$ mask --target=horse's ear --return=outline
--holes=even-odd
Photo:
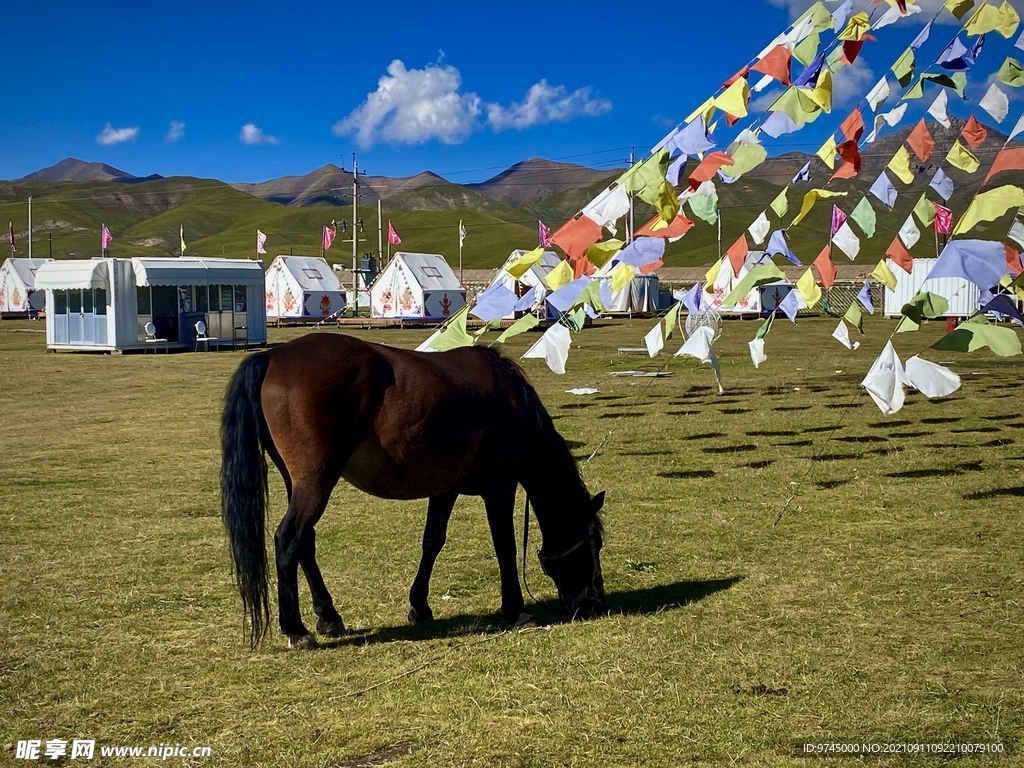
[[[602,509],[605,497],[605,492],[601,491],[592,498],[592,502],[593,512],[596,514]]]

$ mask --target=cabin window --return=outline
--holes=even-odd
[[[54,306],[54,310],[55,314],[66,314],[68,305],[67,295],[67,291],[63,290],[53,290]]]
[[[217,288],[219,292],[219,310],[226,312],[232,312],[232,296],[233,290],[232,286],[218,286]]]
[[[83,313],[91,314],[93,311],[93,290],[89,289],[84,289],[83,294],[83,304],[82,309]]]
[[[98,315],[106,315],[107,306],[106,305],[106,291],[102,288],[98,288],[94,290],[94,299],[95,313]]]
[[[247,312],[247,292],[245,286],[236,285],[234,288],[234,309],[235,313],[243,313]]]
[[[152,311],[151,290],[149,286],[141,286],[137,288],[137,310],[139,315],[150,315]]]
[[[193,311],[193,285],[178,286],[179,298],[179,311],[181,312],[188,313]]]
[[[195,286],[196,311],[207,312],[210,306],[208,299],[208,286]]]
[[[69,297],[68,308],[69,313],[78,313],[82,311],[82,290],[70,290],[68,293]]]

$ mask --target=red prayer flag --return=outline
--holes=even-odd
[[[965,140],[972,149],[976,149],[984,142],[987,137],[987,129],[978,122],[972,113],[961,134]]]
[[[401,244],[401,239],[393,226],[392,222],[389,219],[388,224],[388,244],[394,245]]]
[[[830,244],[826,244],[812,264],[817,268],[822,285],[829,290],[834,283],[837,273],[830,254],[831,248]]]
[[[587,248],[599,241],[601,237],[601,226],[585,215],[579,215],[578,217],[571,219],[564,224],[549,238],[549,242],[559,246],[571,260],[585,257]]]
[[[695,190],[705,181],[713,179],[720,168],[724,166],[733,165],[734,163],[733,159],[720,150],[707,154],[689,177],[688,182],[691,189]]]
[[[856,107],[843,121],[840,126],[840,129],[847,140],[855,141],[859,139],[865,129],[865,125],[860,108]]]
[[[952,218],[953,214],[952,210],[937,203],[933,203],[935,210],[934,228],[936,233],[943,234],[950,234],[952,227]]]
[[[752,70],[770,76],[784,85],[791,86],[791,52],[782,45],[776,45],[771,51],[751,67]]]
[[[735,276],[738,276],[741,269],[748,255],[748,245],[745,234],[741,234],[735,243],[728,249],[727,254]]]
[[[322,243],[322,248],[327,251],[331,246],[336,235],[336,232],[329,226],[323,226]]]
[[[998,153],[991,167],[982,184],[983,185],[987,183],[991,177],[1000,172],[1011,170],[1024,170],[1024,148],[1018,147],[1019,148],[1008,149],[1004,148]]]
[[[1010,274],[1015,277],[1024,271],[1024,265],[1022,265],[1020,254],[1008,244],[1004,243],[1004,247],[1006,255],[1006,262],[1007,268]]]
[[[922,118],[909,135],[907,139],[907,143],[911,149],[921,162],[926,162],[934,151],[935,143],[927,127],[924,119]]]
[[[582,276],[592,274],[597,270],[585,255],[580,257],[575,259],[570,259],[574,272],[574,280]]]
[[[856,140],[849,140],[837,146],[836,151],[839,156],[849,164],[853,165],[854,175],[860,172],[862,164],[860,152]]]
[[[674,239],[682,237],[694,226],[694,222],[690,220],[681,214],[678,214],[668,226],[653,230],[652,227],[661,219],[660,215],[656,215],[634,233],[634,236],[644,236],[669,239]]]
[[[912,273],[913,263],[913,258],[897,235],[884,254],[888,257],[908,274]]]

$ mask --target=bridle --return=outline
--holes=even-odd
[[[582,538],[557,555],[547,556],[541,551],[537,552],[542,571],[558,585],[558,577],[564,573],[566,559],[571,556],[586,545],[588,546],[594,567],[590,582],[573,600],[566,600],[559,588],[559,593],[568,609],[559,605],[559,610],[575,618],[581,607],[586,602],[600,603],[603,578],[597,566],[599,553],[604,544],[596,521],[592,521],[587,524],[586,532]],[[527,593],[536,604],[543,605],[531,592],[527,581],[526,560],[528,550],[530,502],[527,494],[524,511],[524,526],[522,572],[522,580]]]

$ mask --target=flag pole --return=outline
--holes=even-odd
[[[382,201],[379,197],[378,202],[378,245],[377,254],[378,260],[382,254],[383,256],[383,245],[382,212]]]
[[[464,285],[463,272],[463,221],[460,219],[459,230],[459,257],[460,279],[460,283]]]

